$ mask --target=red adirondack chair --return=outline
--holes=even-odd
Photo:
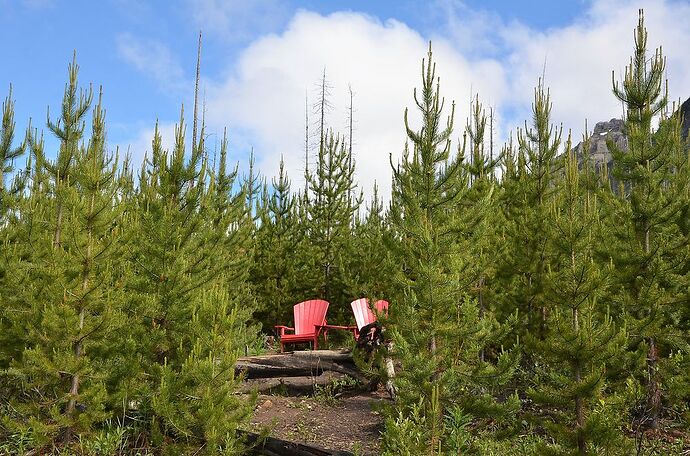
[[[387,315],[389,304],[386,300],[378,300],[373,306],[376,313],[370,307],[367,298],[362,298],[352,302],[351,305],[356,321],[356,327],[352,327],[356,340],[359,336],[359,332],[363,327],[376,321],[377,321],[377,315]]]
[[[294,306],[294,328],[281,325],[274,326],[280,330],[281,353],[285,345],[305,342],[312,342],[315,350],[318,348],[318,338],[324,325],[326,325],[326,313],[329,305],[328,301],[316,299],[302,302]],[[286,331],[294,331],[294,334],[286,334]]]

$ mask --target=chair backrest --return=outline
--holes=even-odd
[[[374,322],[377,320],[377,314],[387,315],[389,304],[386,300],[379,300],[374,304],[375,314],[369,306],[367,298],[361,298],[352,302],[351,305],[355,318],[358,329],[360,329],[365,326]]]
[[[308,300],[295,305],[293,309],[294,313],[295,335],[314,333],[315,330],[314,325],[326,325],[326,314],[329,304],[326,300]]]

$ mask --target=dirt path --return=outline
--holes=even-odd
[[[384,390],[371,393],[362,393],[334,401],[330,398],[292,397],[260,395],[258,405],[251,422],[255,432],[266,425],[271,431],[271,435],[278,438],[306,444],[310,444],[334,450],[347,450],[361,456],[379,455],[380,439],[383,423],[382,416],[372,409],[372,405],[388,400]]]

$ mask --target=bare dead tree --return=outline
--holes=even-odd
[[[197,143],[197,134],[198,112],[198,94],[199,90],[200,70],[201,49],[202,45],[202,32],[200,31],[199,33],[197,55],[196,74],[195,80],[194,103],[193,122],[192,143],[192,147],[196,147]]]
[[[314,113],[317,117],[318,121],[317,133],[319,138],[319,150],[323,150],[327,128],[326,125],[326,115],[334,108],[330,101],[332,86],[328,81],[326,75],[326,69],[324,68],[321,79],[317,84],[317,102],[313,105]]]

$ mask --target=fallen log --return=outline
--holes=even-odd
[[[246,442],[253,447],[254,454],[266,456],[354,456],[352,452],[337,450],[330,450],[318,447],[288,441],[272,437],[263,437],[258,434],[238,430],[237,432],[244,437]]]
[[[350,352],[329,350],[315,350],[267,355],[244,357],[238,359],[235,367],[236,375],[244,375],[245,379],[299,377],[315,377],[329,371],[349,375],[361,381],[364,377],[356,368]]]
[[[353,363],[352,353],[350,350],[342,349],[340,350],[311,350],[297,351],[286,353],[292,356],[292,357],[312,359],[317,358],[324,361],[336,361]]]
[[[289,377],[269,378],[259,378],[246,380],[239,389],[239,393],[247,393],[251,391],[256,391],[259,393],[270,393],[274,392],[283,393],[290,395],[309,395],[314,394],[316,386],[324,387],[336,380],[340,380],[346,378],[347,374],[336,372],[325,372],[318,376]]]

